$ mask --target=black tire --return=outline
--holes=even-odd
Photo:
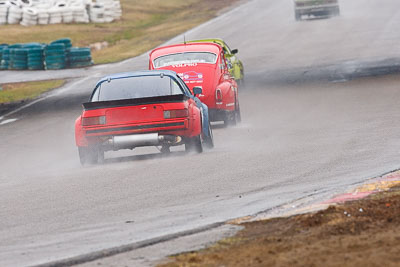
[[[204,141],[204,145],[208,148],[210,149],[214,147],[213,133],[212,130],[210,122],[209,123],[209,130],[208,135],[210,136],[205,136]]]
[[[167,145],[163,145],[160,150],[161,153],[165,155],[171,154],[170,153],[170,147]]]
[[[240,123],[241,121],[241,114],[239,102],[236,107],[236,119],[237,123]]]
[[[226,127],[231,126],[235,126],[237,124],[237,120],[236,115],[237,115],[236,110],[234,111],[227,112],[225,113],[224,122],[224,126]]]
[[[187,152],[191,152],[193,151],[197,153],[202,153],[203,151],[203,141],[201,135],[195,137],[189,138],[185,141],[185,151]]]
[[[301,14],[297,11],[295,11],[295,19],[296,21],[300,21],[301,19]]]
[[[340,16],[340,9],[341,8],[337,7],[334,13],[335,16]]]
[[[104,151],[101,150],[97,148],[83,147],[78,147],[79,156],[81,165],[83,166],[89,164],[96,164],[100,162],[101,164],[104,160]]]

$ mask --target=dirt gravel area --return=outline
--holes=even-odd
[[[170,262],[158,266],[164,267],[181,266],[400,266],[400,186],[385,192],[372,195],[364,199],[343,204],[330,206],[328,209],[313,213],[248,223],[244,224],[245,228],[235,236],[221,241],[210,248],[200,251],[183,254],[172,257]]]

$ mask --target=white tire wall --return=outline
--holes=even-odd
[[[86,7],[78,3],[75,3],[69,6],[72,12],[73,17],[73,21],[77,23],[89,23],[89,16],[86,10]]]
[[[104,5],[95,3],[90,5],[89,13],[90,21],[96,23],[103,23],[105,22],[104,15],[105,9]]]
[[[32,26],[38,24],[42,25],[64,23],[109,23],[119,19],[122,17],[122,8],[119,0],[0,0],[0,25],[11,24],[20,24],[26,26]]]
[[[16,5],[12,4],[9,9],[8,11],[8,15],[7,20],[8,24],[16,24],[20,23],[20,22],[22,18],[22,12],[23,14],[21,7],[18,5]],[[14,3],[13,1],[12,3]]]
[[[49,10],[49,24],[57,24],[62,23],[62,15],[61,11],[58,7],[54,7],[50,9]]]
[[[46,9],[39,9],[38,12],[38,24],[43,25],[45,25],[49,23],[49,18],[50,16]]]
[[[23,8],[28,8],[33,6],[33,4],[32,0],[17,0],[20,2],[20,6]]]
[[[23,9],[23,13],[22,18],[21,25],[26,26],[32,26],[37,24],[38,17],[38,13],[36,9],[26,7],[24,8]]]
[[[0,25],[2,25],[7,24],[7,20],[8,12],[10,6],[8,2],[9,1],[0,1]]]

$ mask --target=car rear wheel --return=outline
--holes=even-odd
[[[224,119],[224,126],[226,127],[231,126],[235,126],[237,122],[237,114],[236,110],[234,111],[226,112]]]
[[[300,21],[301,19],[301,14],[297,11],[295,11],[295,17],[296,21]]]
[[[334,12],[334,16],[340,16],[340,9],[341,8],[337,7]]]
[[[161,153],[166,155],[169,154],[170,154],[170,147],[166,145],[163,145],[160,150]]]
[[[96,164],[99,162],[103,162],[104,160],[104,151],[100,150],[99,148],[87,147],[78,147],[79,156],[80,158],[80,162],[82,166],[89,164]]]
[[[241,121],[241,115],[240,106],[238,102],[236,109],[236,119],[237,123],[240,123]]]
[[[185,142],[185,151],[187,152],[191,152],[202,153],[203,151],[203,140],[200,134],[198,136],[190,138],[188,138]]]

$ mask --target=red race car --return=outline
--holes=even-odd
[[[127,149],[144,146],[161,146],[161,152],[169,152],[170,147],[184,144],[187,151],[192,150],[201,153],[203,149],[203,144],[209,147],[213,147],[213,136],[208,117],[208,109],[189,89],[176,73],[171,71],[163,70],[159,71],[147,71],[117,74],[103,78],[97,84],[88,103],[83,104],[84,109],[82,114],[75,122],[75,137],[79,152],[80,161],[82,165],[87,163],[94,164],[104,159],[104,151]],[[194,94],[202,94],[201,88],[195,88]]]
[[[198,98],[209,107],[210,121],[224,121],[225,125],[234,125],[241,119],[238,92],[238,87],[236,82],[229,72],[227,64],[229,64],[225,57],[224,50],[220,45],[213,43],[187,43],[161,47],[153,50],[150,54],[149,69],[153,70],[158,69],[174,70],[181,77],[191,90],[196,87],[201,87],[203,92]]]

